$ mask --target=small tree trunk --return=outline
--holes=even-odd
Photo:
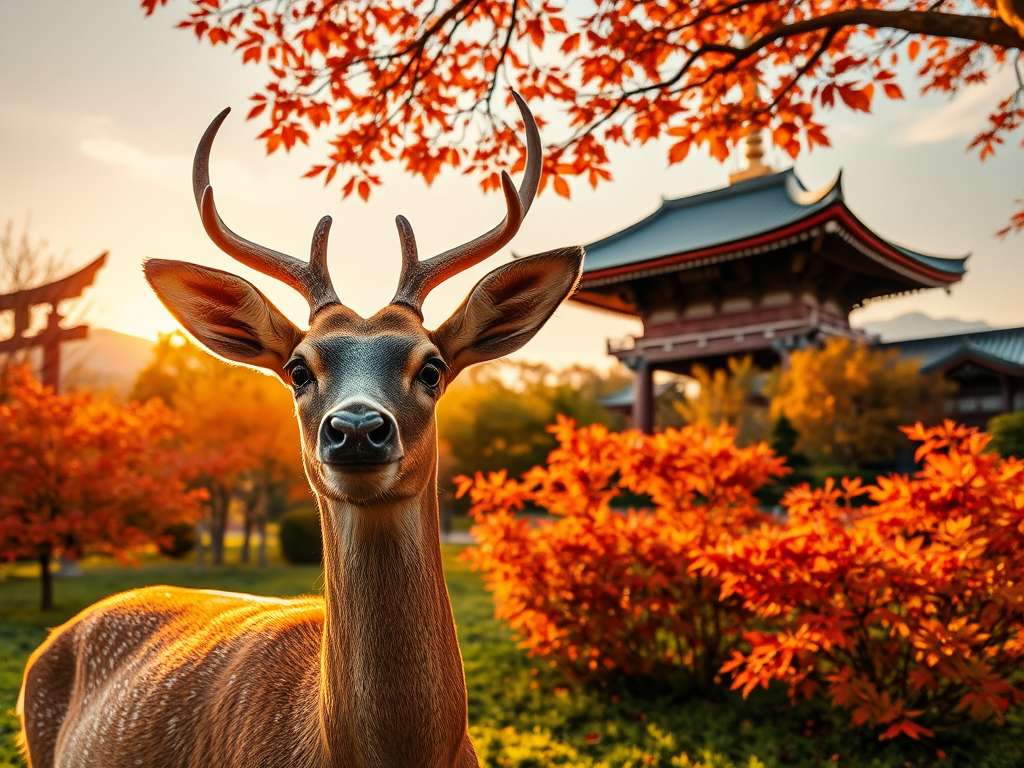
[[[212,558],[213,564],[220,566],[224,564],[224,545],[228,516],[229,495],[223,487],[218,487],[212,498],[211,542]]]
[[[265,569],[268,565],[267,560],[267,546],[266,523],[266,517],[264,516],[259,518],[256,522],[259,538],[257,557],[258,566]]]
[[[196,570],[202,570],[205,564],[206,549],[205,542],[205,535],[207,528],[206,521],[208,517],[208,511],[204,511],[202,515],[195,525],[195,566]]]
[[[255,526],[259,536],[258,563],[259,567],[266,567],[267,563],[266,556],[266,523],[268,514],[269,488],[270,483],[268,474],[264,472],[259,474],[255,479],[250,495],[246,501],[246,521],[248,526]],[[249,528],[247,528],[246,535],[248,541]]]
[[[38,560],[41,570],[41,601],[40,606],[43,611],[51,610],[53,606],[53,581],[50,569],[52,555],[49,547],[47,545],[38,556]]]
[[[453,505],[446,499],[441,503],[440,514],[440,525],[442,536],[446,538],[452,533],[453,525]]]
[[[243,539],[240,557],[240,562],[244,564],[249,564],[250,560],[250,541],[254,522],[251,513],[251,508],[246,504],[246,515],[244,520],[243,535]]]

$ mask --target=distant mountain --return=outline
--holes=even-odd
[[[155,342],[107,329],[93,328],[86,339],[66,343],[62,348],[62,374],[68,385],[93,389],[115,390],[119,397],[127,397],[139,372],[150,363]]]
[[[920,312],[911,312],[888,320],[854,324],[873,335],[880,335],[883,342],[889,342],[992,330],[993,326],[981,321],[966,321],[956,318],[935,318]]]

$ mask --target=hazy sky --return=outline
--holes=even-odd
[[[487,230],[504,215],[501,196],[481,194],[474,180],[447,172],[431,188],[391,167],[382,172],[385,182],[367,204],[299,177],[317,157],[311,149],[268,157],[255,136],[264,126],[244,121],[249,96],[265,82],[262,68],[245,65],[224,45],[215,49],[174,27],[188,5],[177,1],[147,20],[134,0],[0,0],[0,224],[13,219],[19,228],[31,216],[31,233],[78,267],[106,249],[112,255],[88,301],[91,323],[148,338],[176,326],[143,281],[140,266],[144,257],[180,258],[238,272],[251,279],[300,325],[308,315],[302,299],[288,289],[233,262],[210,243],[202,229],[190,189],[190,166],[196,143],[209,121],[225,106],[234,107],[215,144],[211,172],[220,211],[230,226],[246,238],[306,258],[314,225],[324,213],[334,216],[330,250],[331,272],[342,300],[366,316],[393,296],[400,266],[394,216],[402,212],[413,222],[423,255],[439,252]],[[841,168],[850,208],[875,231],[905,246],[939,255],[972,254],[966,279],[948,295],[937,290],[877,303],[855,314],[855,321],[881,320],[913,310],[1004,326],[1024,324],[1024,237],[994,238],[1024,194],[1024,151],[1012,144],[984,164],[964,148],[1012,79],[1009,70],[951,102],[936,95],[921,99],[905,84],[908,102],[878,102],[873,115],[826,114],[834,148],[799,158],[795,169],[808,187],[826,186]],[[534,206],[512,248],[520,254],[595,240],[639,220],[657,207],[661,196],[673,197],[723,186],[738,161],[724,167],[699,154],[670,169],[662,146],[614,150],[616,180],[595,190],[576,188],[570,202],[546,193]],[[604,338],[637,332],[638,323],[567,305],[518,356],[560,364],[606,362]],[[427,326],[439,325],[478,278],[508,257],[508,251],[434,291],[426,304]],[[791,164],[775,154],[777,168]]]

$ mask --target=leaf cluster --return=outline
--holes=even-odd
[[[902,100],[901,79],[920,82],[921,90],[953,94],[986,81],[992,70],[1005,65],[1024,67],[1018,52],[1024,47],[1024,23],[1018,3],[969,0],[950,6],[928,0],[840,2],[833,0],[700,0],[696,2],[641,0],[590,0],[581,4],[542,0],[450,0],[425,4],[400,0],[191,0],[191,11],[178,25],[213,45],[232,45],[245,63],[266,65],[270,80],[253,97],[250,118],[265,117],[268,126],[260,135],[269,152],[309,143],[311,130],[332,129],[326,161],[313,166],[306,175],[340,183],[343,194],[367,198],[380,180],[375,166],[394,160],[429,183],[446,167],[477,176],[485,189],[501,189],[497,166],[523,167],[524,157],[505,116],[512,85],[531,103],[548,102],[557,115],[549,135],[561,135],[546,148],[543,187],[550,182],[556,193],[568,197],[571,179],[583,179],[593,186],[611,178],[609,146],[668,138],[668,162],[677,163],[701,146],[721,161],[751,129],[769,130],[773,143],[791,156],[830,143],[821,114],[841,105],[853,111],[869,112],[877,95]],[[1024,123],[1019,87],[996,105],[971,145],[985,159]],[[140,0],[148,16],[168,0]],[[1022,226],[1024,211],[1006,229]]]

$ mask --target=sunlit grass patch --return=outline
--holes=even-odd
[[[720,689],[701,696],[623,686],[617,690],[580,690],[567,687],[542,660],[528,658],[493,616],[491,598],[465,563],[456,559],[459,547],[445,546],[445,568],[465,663],[472,733],[484,763],[491,768],[646,768],[759,768],[855,766],[878,768],[936,765],[987,768],[1017,768],[1024,763],[1024,731],[1019,714],[1013,711],[1006,725],[972,729],[953,736],[941,734],[933,744],[879,743],[872,734],[848,732],[842,719],[821,706],[791,709],[782,691],[757,692],[747,701]],[[40,613],[36,580],[13,577],[0,585],[0,768],[23,765],[13,744],[19,726],[13,712],[27,655],[46,637],[47,631],[107,594],[158,583],[282,596],[315,593],[322,583],[316,566],[227,567],[196,571],[190,562],[146,561],[141,568],[121,568],[108,563],[86,562],[83,577],[57,581],[55,611]],[[940,750],[948,757],[937,760]]]

